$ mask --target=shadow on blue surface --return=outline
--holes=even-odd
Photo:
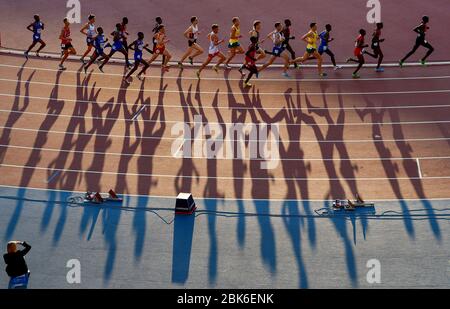
[[[172,263],[172,283],[184,284],[188,280],[190,264],[193,235],[195,221],[195,217],[192,215],[175,215],[174,226],[173,246]]]
[[[249,216],[256,217],[260,228],[260,252],[262,261],[272,274],[276,274],[276,240],[271,221],[274,215],[282,220],[291,241],[292,247],[297,264],[298,280],[298,287],[303,288],[309,287],[307,268],[301,254],[302,242],[302,232],[308,233],[313,226],[310,222],[317,220],[330,220],[342,242],[345,250],[345,258],[349,280],[354,287],[358,286],[358,275],[354,250],[358,233],[355,225],[364,215],[357,213],[346,213],[325,217],[306,215],[299,207],[299,201],[285,201],[280,204],[267,201],[255,201],[243,204],[247,212],[239,212],[237,201],[209,199],[196,199],[200,211],[207,215],[208,231],[210,239],[210,244],[208,269],[209,285],[213,287],[216,283],[219,267],[218,263],[219,249],[217,243],[218,237],[215,225],[218,216],[230,215],[238,222]],[[94,211],[102,214],[103,222],[103,233],[107,246],[108,252],[104,268],[104,280],[106,285],[114,273],[114,267],[117,250],[117,240],[116,233],[122,211],[133,211],[135,218],[145,218],[150,208],[160,205],[167,205],[167,199],[161,199],[146,197],[125,197],[123,206],[110,205],[104,207],[88,205],[84,206],[78,206],[69,205],[66,201],[72,194],[71,192],[0,187],[0,200],[4,207],[10,205],[14,207],[12,214],[18,226],[23,225],[22,219],[16,216],[17,207],[24,207],[34,205],[38,205],[45,208],[43,214],[49,205],[66,214],[57,218],[53,234],[61,238],[64,231],[63,221],[67,218],[68,212],[71,207],[84,207],[85,211]],[[172,282],[182,285],[188,283],[191,261],[191,255],[196,217],[192,216],[176,216],[173,229]],[[429,209],[425,208],[412,210],[409,220],[429,220]],[[397,211],[391,210],[392,215],[384,217],[384,213],[366,219],[405,220],[401,210]],[[448,207],[434,208],[434,212],[443,212],[435,215],[434,220],[450,220],[450,214],[443,211],[450,211]],[[226,210],[228,206],[238,211],[234,212],[219,211],[217,206],[221,202]],[[426,203],[432,206],[432,201],[414,201],[415,206]],[[135,257],[143,252],[143,248],[136,248],[134,253]],[[12,232],[11,239],[23,232],[20,230]],[[272,212],[280,206],[281,212],[277,215]],[[134,226],[144,224],[144,220],[134,223]],[[405,201],[398,201],[397,207],[404,203],[409,204]],[[256,212],[249,212],[252,203]],[[139,230],[145,232],[145,228],[140,225]],[[137,241],[136,246],[144,243],[144,241]],[[329,207],[328,203],[323,203],[323,207]],[[9,228],[5,226],[5,233]],[[448,206],[444,201],[442,205]],[[45,234],[46,230],[40,233]]]

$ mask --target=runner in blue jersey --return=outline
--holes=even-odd
[[[318,51],[321,56],[324,52],[325,53],[330,57],[335,70],[342,68],[336,64],[336,62],[334,54],[330,49],[328,44],[334,40],[334,38],[330,38],[330,32],[332,31],[332,27],[330,24],[326,24],[324,32],[323,30],[319,35],[321,41],[320,44],[319,49]]]
[[[41,35],[42,30],[44,30],[44,23],[41,22],[40,17],[39,15],[34,15],[34,22],[30,24],[27,28],[29,31],[33,32],[33,41],[32,43],[24,54],[27,59],[28,59],[28,53],[34,48],[37,43],[41,43],[39,48],[36,52],[36,56],[40,57],[39,56],[39,52],[46,46],[46,43],[42,40]]]
[[[111,34],[112,37],[113,35],[113,43],[111,47],[111,50],[108,56],[100,66],[99,68],[103,73],[103,68],[108,62],[111,57],[117,52],[119,52],[123,54],[125,58],[126,63],[126,67],[131,67],[131,63],[129,61],[128,54],[127,50],[123,44],[123,35],[122,26],[120,23],[116,24],[116,28]]]
[[[149,63],[143,59],[143,51],[144,49],[152,54],[152,50],[148,49],[149,44],[144,43],[144,33],[140,32],[138,34],[138,39],[131,43],[128,47],[129,49],[134,50],[134,66],[124,78],[125,83],[130,83],[129,79],[131,76],[138,68],[141,63],[145,66],[144,67],[141,72],[137,76],[138,79],[141,80],[141,76],[142,72],[146,70],[149,66]]]
[[[106,60],[109,56],[104,53],[105,43],[109,40],[104,36],[104,32],[102,28],[103,27],[98,27],[97,30],[97,35],[93,40],[93,45],[95,49],[95,50],[89,62],[85,66],[84,64],[84,69],[85,73],[87,73],[87,69],[100,57],[101,57]],[[100,70],[103,72],[101,68]]]

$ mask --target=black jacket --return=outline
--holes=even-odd
[[[7,275],[11,277],[15,277],[23,275],[27,273],[28,272],[28,268],[26,263],[24,257],[29,251],[32,247],[25,242],[23,244],[24,249],[23,250],[19,250],[14,253],[8,253],[4,254],[4,260],[7,265],[6,268]]]

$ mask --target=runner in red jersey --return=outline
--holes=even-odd
[[[127,41],[127,37],[129,34],[127,31],[128,19],[127,17],[123,17],[122,22],[120,25],[120,31],[122,35],[122,42],[124,47],[126,51],[127,53],[129,49],[129,47]]]
[[[154,42],[156,43],[153,50],[153,54],[149,61],[147,61],[149,65],[160,55],[164,57],[164,61],[162,63],[161,67],[163,72],[168,72],[170,67],[168,63],[171,58],[171,55],[167,49],[166,44],[171,41],[166,37],[165,27],[162,23],[158,28],[157,33],[153,37]],[[147,67],[144,67],[137,75],[140,76],[145,75]]]
[[[250,72],[246,79],[244,83],[245,87],[250,87],[252,86],[249,82],[253,75],[256,74],[257,77],[258,75],[258,71],[256,65],[256,60],[257,62],[256,55],[259,47],[258,46],[258,38],[254,36],[253,35],[250,39],[251,43],[246,53],[245,54],[245,63],[244,68],[246,68]]]
[[[71,55],[75,55],[76,51],[72,45],[72,40],[70,30],[70,24],[67,18],[64,18],[63,23],[64,21],[64,26],[62,30],[61,31],[59,39],[61,40],[61,46],[64,52],[63,57],[60,62],[59,67],[60,70],[64,70],[66,69],[63,65],[63,64],[70,54]]]
[[[368,47],[368,46],[365,42],[365,38],[366,32],[364,29],[360,29],[359,34],[360,34],[357,38],[355,44],[354,54],[357,58],[358,59],[348,58],[346,63],[351,62],[355,62],[359,64],[356,70],[352,73],[353,78],[357,78],[361,77],[358,74],[359,70],[361,69],[365,62],[364,55],[364,48]]]

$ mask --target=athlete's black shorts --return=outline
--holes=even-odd
[[[66,44],[61,44],[61,48],[64,50],[69,50],[67,49],[73,48],[73,45],[70,43]]]
[[[195,40],[188,40],[188,46],[191,47],[197,42],[197,39],[193,39]]]

